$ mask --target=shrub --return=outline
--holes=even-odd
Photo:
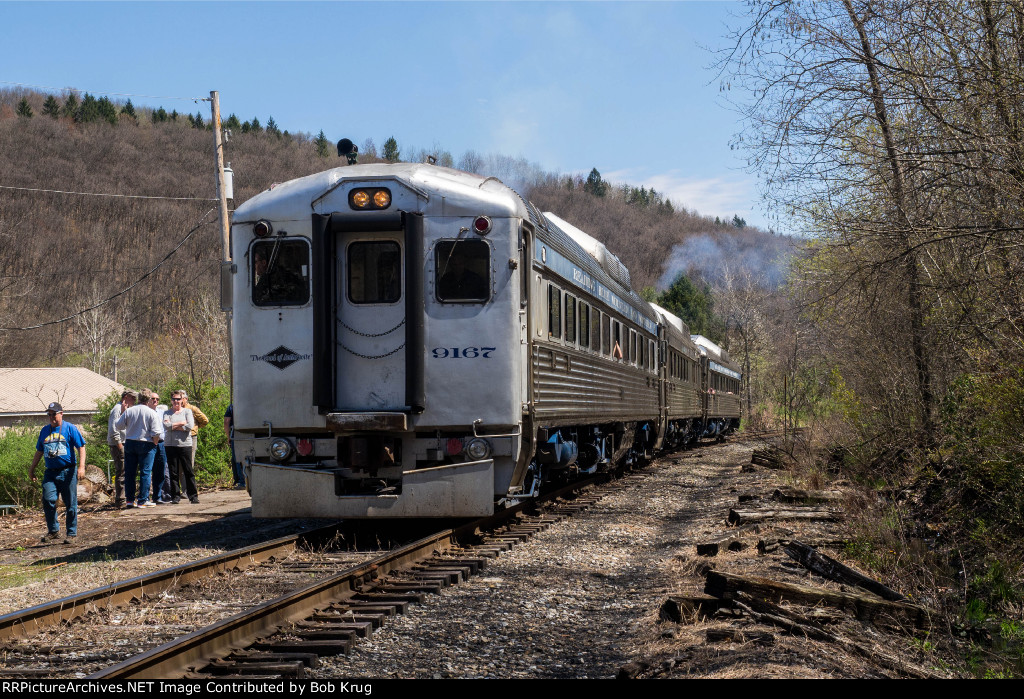
[[[29,505],[39,503],[40,485],[31,483],[28,474],[31,463],[36,451],[36,444],[39,433],[39,427],[12,427],[0,432],[0,499],[5,504]],[[41,477],[44,466],[41,462],[37,468],[37,477]]]

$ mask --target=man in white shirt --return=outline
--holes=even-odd
[[[163,426],[158,423],[155,408],[158,402],[158,396],[145,388],[140,394],[140,403],[125,410],[120,417],[115,420],[114,428],[125,430],[125,488],[128,507],[155,507],[149,499],[153,463]],[[136,500],[136,473],[139,473],[139,492]]]

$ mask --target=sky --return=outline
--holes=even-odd
[[[379,148],[392,135],[404,151],[446,149],[457,159],[468,150],[522,157],[553,172],[586,174],[596,167],[611,182],[652,187],[691,211],[768,227],[755,176],[745,173],[745,153],[729,145],[741,127],[738,116],[723,100],[713,49],[726,45],[727,23],[735,25],[744,11],[742,2],[235,2],[0,2],[0,87],[73,88],[145,106],[209,115],[209,105],[188,100],[219,91],[223,116],[235,113],[241,120],[274,118],[280,129],[315,134],[322,129],[333,142],[346,136],[359,145],[371,137]]]

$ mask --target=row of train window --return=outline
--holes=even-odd
[[[710,389],[714,390],[717,392],[739,394],[740,390],[739,381],[731,377],[712,372],[710,378]]]
[[[652,373],[656,371],[656,357],[654,341],[644,337],[637,331],[626,326],[581,299],[561,290],[553,284],[548,284],[548,338],[558,340],[636,366]]]
[[[674,378],[686,382],[695,382],[697,378],[697,365],[695,361],[686,357],[671,348],[669,352],[668,370],[670,378]]]
[[[253,303],[259,306],[303,305],[309,301],[309,245],[304,239],[279,239],[254,242],[251,254]],[[394,304],[402,298],[402,258],[400,245],[394,241],[356,241],[347,247],[347,297],[352,304]],[[485,242],[470,240],[440,241],[435,248],[435,293],[438,301],[450,303],[485,303],[490,298],[490,248]]]

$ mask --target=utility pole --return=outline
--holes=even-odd
[[[226,304],[225,286],[230,287],[230,281],[234,272],[234,266],[231,261],[230,232],[227,203],[222,132],[218,91],[210,91],[214,142],[217,173],[217,191],[219,206],[219,221],[222,245],[222,258],[220,279],[222,304],[222,310],[226,311],[225,319],[227,327],[229,375],[233,395],[233,373],[232,310],[233,302]]]
[[[222,262],[231,262],[228,212],[225,188],[225,177],[223,147],[219,99],[219,92],[211,91],[211,103],[214,141],[217,171],[217,192],[219,203],[219,220],[222,243]]]

